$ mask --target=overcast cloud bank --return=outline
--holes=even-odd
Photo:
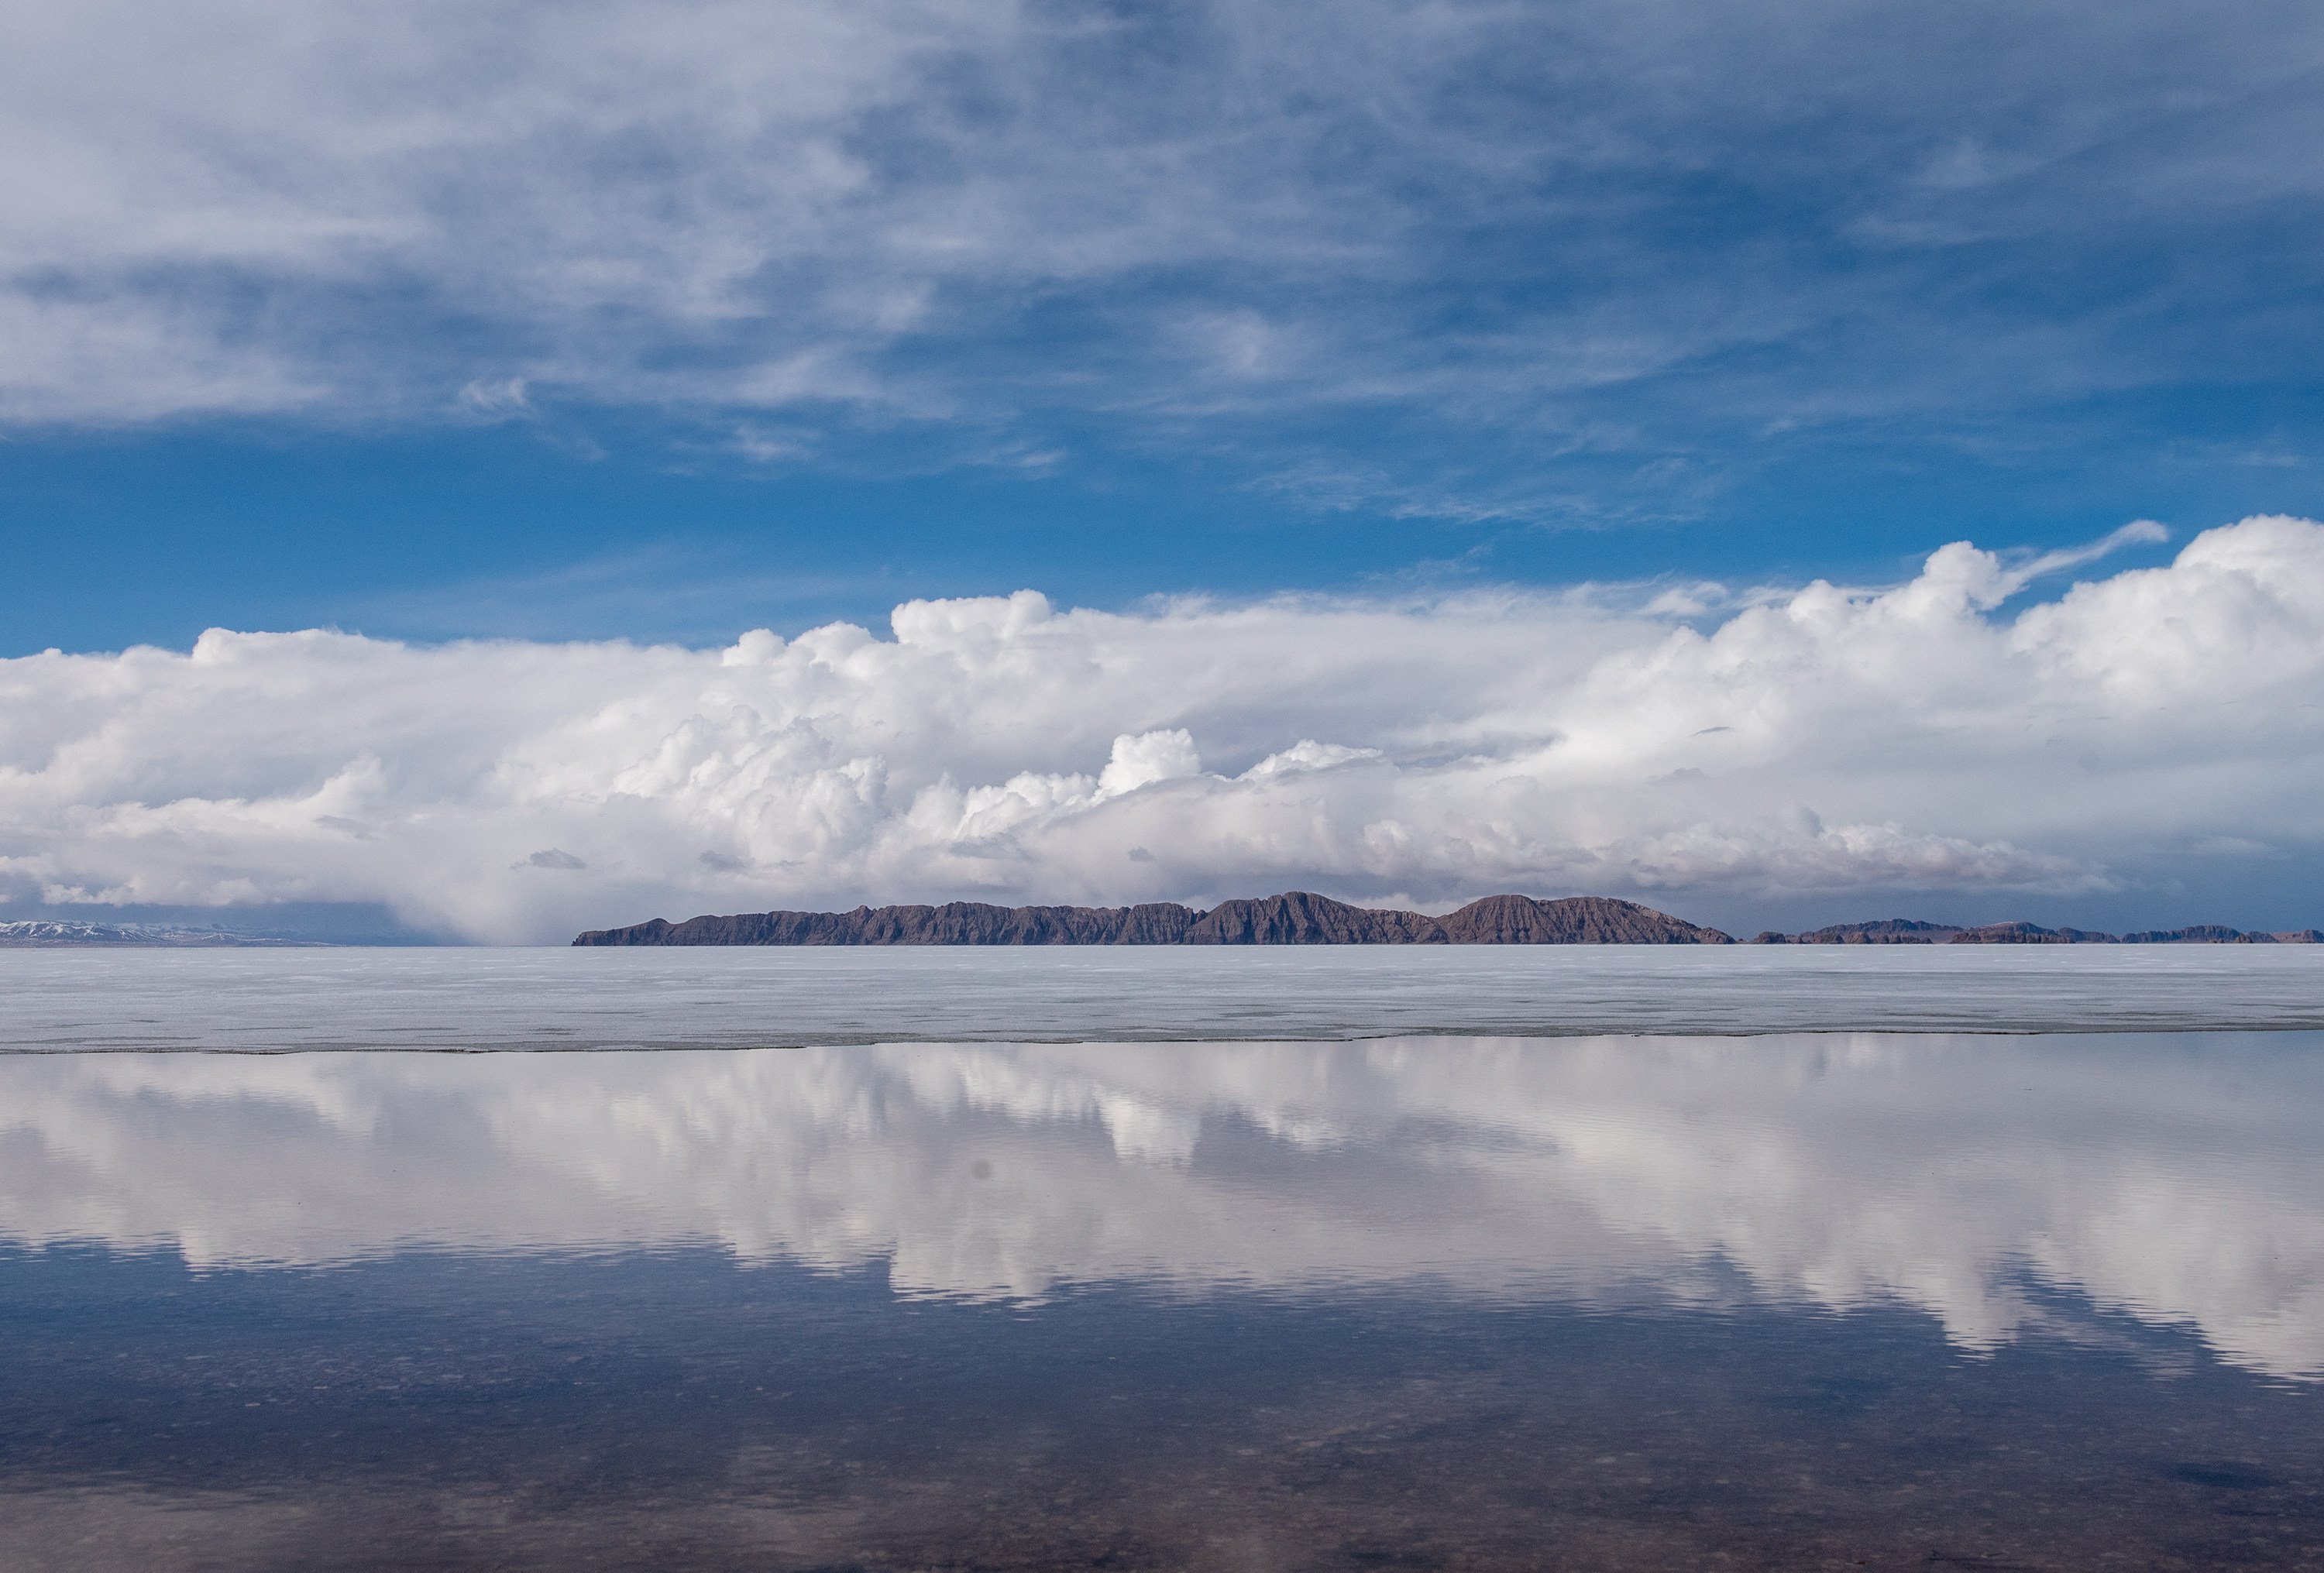
[[[1871,592],[1829,585],[1737,599],[1705,587],[1637,605],[1583,591],[1393,604],[1314,601],[1061,612],[1038,595],[903,604],[888,638],[841,622],[784,639],[759,630],[722,649],[500,641],[414,647],[328,631],[206,634],[191,650],[33,656],[0,663],[0,878],[11,903],[221,906],[281,901],[383,902],[412,925],[472,940],[562,940],[577,928],[691,912],[955,897],[1080,902],[1214,898],[1293,888],[1441,907],[1498,889],[1632,895],[1710,920],[1783,897],[1981,893],[2000,914],[2031,894],[2135,902],[2184,922],[2182,887],[2229,867],[2252,909],[2222,915],[2256,926],[2290,924],[2324,843],[2313,802],[2324,747],[2324,526],[2261,517],[2198,536],[2167,566],[2119,572],[2011,611],[2003,604],[2070,559],[2014,562],[1961,542],[1936,552],[1911,582]]]

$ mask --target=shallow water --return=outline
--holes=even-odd
[[[411,1567],[1017,1568],[2309,1567],[2324,1562],[2324,1033],[1386,1038],[1357,1043],[917,1044],[706,1053],[0,1055],[0,1563],[14,1568]]]
[[[2324,946],[2203,946],[979,948],[523,950],[0,950],[0,1051],[752,1047],[891,1042],[1339,1039],[1423,1032],[1536,1036],[1637,1032],[2200,1030],[2324,1028]]]

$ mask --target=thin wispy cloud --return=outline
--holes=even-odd
[[[658,6],[403,0],[349,10],[247,0],[189,8],[103,0],[0,20],[0,201],[1,421],[30,428],[269,414],[332,422],[590,419],[593,410],[651,409],[719,433],[786,430],[753,450],[778,460],[851,431],[924,426],[960,451],[1051,451],[1064,428],[1236,457],[1254,475],[1330,475],[1324,503],[1354,492],[1435,517],[1690,505],[1655,460],[1723,472],[1753,431],[1802,444],[1838,425],[1907,420],[1966,440],[2078,400],[2203,382],[2270,386],[2303,377],[2319,346],[2297,299],[2318,235],[2324,28],[2312,6],[2274,2],[2222,16],[2177,6],[1602,4],[964,5],[929,0]],[[1384,461],[1379,432],[1467,432],[1499,482],[1450,486],[1414,444]],[[1541,453],[1568,455],[1563,486],[1524,483]]]

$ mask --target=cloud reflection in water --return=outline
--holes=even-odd
[[[2324,1034],[1998,1038],[1819,1035],[1746,1039],[1390,1040],[1349,1044],[992,1045],[567,1055],[32,1056],[0,1059],[0,1241],[177,1250],[197,1267],[319,1265],[404,1250],[617,1251],[718,1241],[745,1260],[788,1258],[836,1272],[883,1260],[899,1292],[995,1300],[1038,1298],[1081,1282],[1131,1281],[1192,1294],[1224,1288],[1299,1296],[1427,1282],[1469,1296],[1631,1304],[1736,1295],[1836,1311],[1891,1300],[1925,1308],[1960,1347],[1983,1350],[2054,1320],[2052,1290],[2197,1332],[2227,1360],[2281,1378],[2324,1375],[2324,1187],[2312,1135],[2324,1107]]]

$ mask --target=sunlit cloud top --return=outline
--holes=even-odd
[[[561,940],[581,927],[696,913],[966,897],[1001,901],[1209,900],[1301,887],[1353,898],[1444,905],[1503,889],[1627,895],[1733,924],[1786,897],[1849,908],[1933,895],[2000,918],[2037,897],[2144,926],[2228,917],[2247,927],[2308,925],[2319,846],[2313,793],[2324,750],[2324,525],[2264,517],[2201,534],[2164,567],[2123,570],[2064,587],[2037,579],[2090,554],[2013,559],[1956,543],[1900,585],[1738,594],[1708,584],[1642,604],[1606,593],[1168,605],[1132,613],[1061,610],[1038,593],[899,605],[885,633],[841,622],[788,639],[761,630],[720,649],[498,641],[420,648],[333,632],[208,633],[192,649],[0,662],[0,889],[21,905],[235,905],[296,900],[383,903],[413,925],[468,939]],[[2233,915],[2186,911],[2226,888],[2242,904]]]

